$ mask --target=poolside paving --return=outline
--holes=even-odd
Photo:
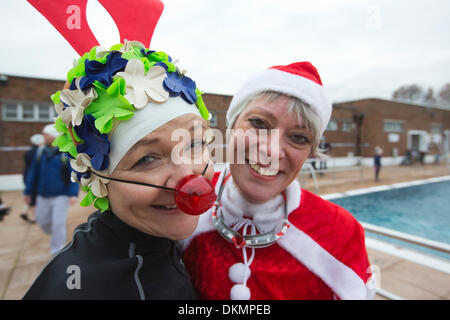
[[[18,191],[2,192],[3,202],[12,208],[11,213],[0,222],[0,299],[21,299],[36,277],[51,258],[49,245],[50,239],[36,224],[30,224],[22,220],[18,215],[23,211],[22,192]],[[450,275],[434,269],[369,248],[368,253],[371,264],[380,267],[381,288],[406,299],[450,299]],[[381,174],[381,181],[373,182],[372,168],[364,168],[362,172],[357,169],[352,171],[329,173],[317,177],[319,188],[318,194],[341,192],[353,189],[446,175],[450,175],[450,171],[447,165],[417,165],[409,167],[383,167]],[[85,222],[88,216],[96,210],[92,207],[82,208],[76,204],[70,208],[67,221],[68,241],[71,240],[74,228],[81,223]],[[300,179],[304,188],[316,193],[316,188],[311,178],[307,176]],[[375,299],[384,299],[384,297],[377,295]],[[84,195],[80,194],[79,202]]]

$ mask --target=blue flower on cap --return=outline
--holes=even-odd
[[[94,81],[98,81],[107,87],[109,87],[112,82],[112,78],[116,73],[125,69],[128,60],[121,57],[121,52],[113,51],[107,56],[107,60],[104,64],[98,61],[85,59],[85,68],[86,76],[82,77],[79,84],[81,90],[85,90],[92,86]],[[75,81],[72,81],[70,88],[72,90],[76,90]]]
[[[75,172],[77,180],[80,181],[81,181],[82,178],[86,179],[90,178],[91,174],[90,171],[86,171],[82,173],[78,172],[74,170],[72,171]]]
[[[101,171],[105,170],[109,165],[109,161],[110,143],[106,134],[102,134],[96,129],[95,124],[95,117],[89,114],[84,116],[81,126],[74,126],[75,131],[79,137],[85,141],[83,144],[77,145],[77,153],[86,153],[91,159],[91,163],[92,167],[96,170]]]
[[[163,84],[164,88],[168,91],[170,96],[173,97],[181,96],[185,101],[191,104],[195,103],[197,99],[197,96],[195,91],[196,87],[196,83],[190,78],[186,76],[182,75],[181,76],[176,72],[166,72],[167,76],[164,80]]]

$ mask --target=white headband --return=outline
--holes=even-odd
[[[110,151],[109,155],[110,159],[109,172],[112,173],[120,161],[127,152],[130,149],[141,139],[166,123],[185,114],[194,114],[202,117],[195,104],[189,104],[178,96],[173,98],[169,98],[166,102],[161,104],[149,103],[142,109],[135,112],[135,115],[128,120],[120,122],[110,135]]]

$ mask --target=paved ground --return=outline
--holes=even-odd
[[[12,212],[0,224],[0,299],[20,299],[49,260],[51,258],[49,252],[49,236],[45,235],[36,224],[31,225],[21,220],[19,216],[23,209],[22,194],[17,192],[2,192],[3,201],[12,208]],[[407,299],[450,299],[450,275],[368,248],[369,258],[372,265],[377,265],[381,270],[381,284],[382,288]],[[318,177],[319,188],[318,193],[311,178],[307,175],[301,177],[302,185],[307,189],[320,194],[331,193],[372,186],[446,175],[450,175],[448,167],[444,165],[428,165],[422,166],[417,165],[410,167],[382,167],[381,182],[373,182],[372,168],[365,168],[362,172],[358,169],[350,171],[330,173]],[[67,223],[68,229],[68,241],[71,240],[73,229],[79,224],[84,222],[89,214],[93,212],[94,208],[82,208],[75,204],[70,210]],[[376,299],[383,299],[380,295]],[[83,199],[81,194],[79,200]]]

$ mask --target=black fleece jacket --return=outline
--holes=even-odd
[[[89,216],[88,221],[75,229],[72,241],[54,257],[42,271],[23,298],[24,299],[169,299],[183,300],[195,299],[195,293],[182,260],[182,253],[176,241],[152,236],[144,233],[133,228],[122,221],[111,212],[100,213],[98,211]]]

